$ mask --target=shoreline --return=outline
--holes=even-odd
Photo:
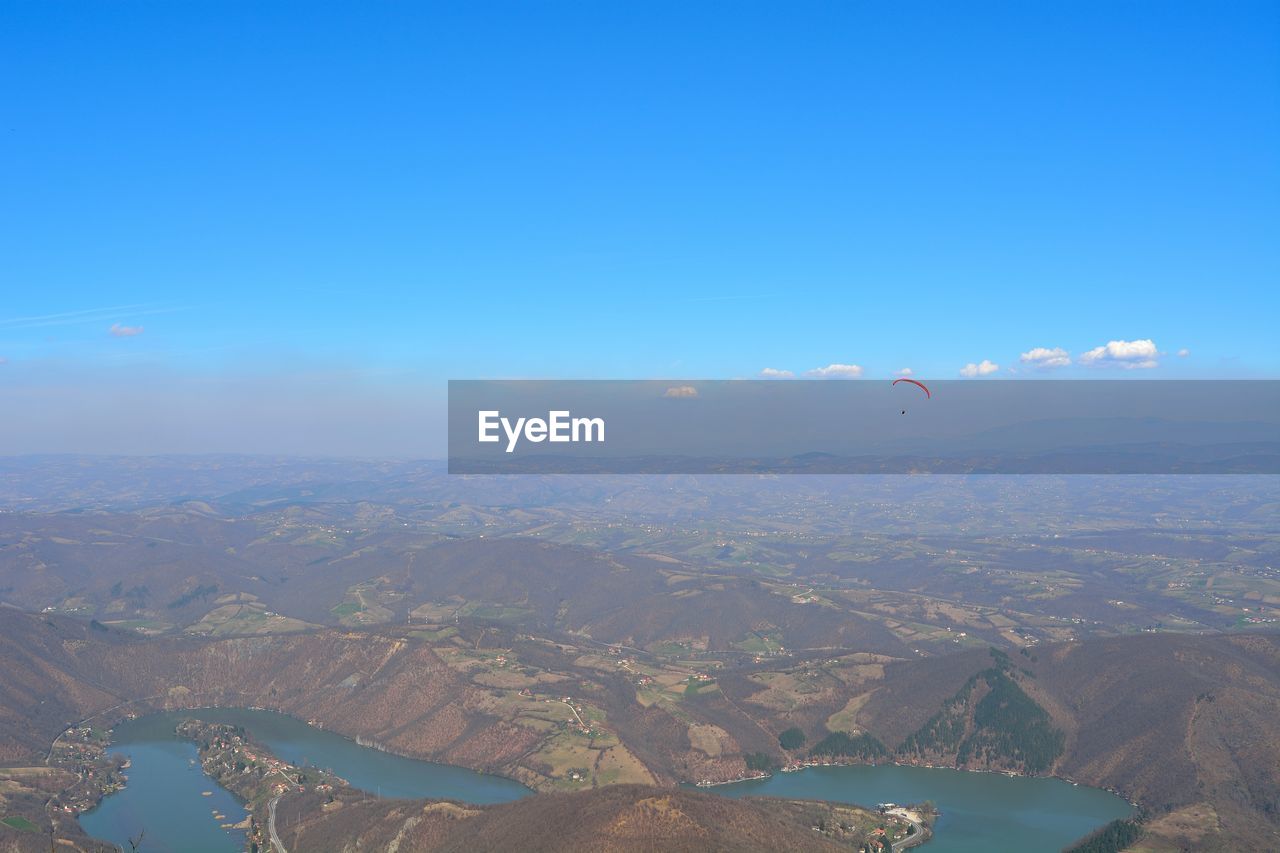
[[[114,736],[115,729],[121,724],[152,715],[169,713],[178,714],[190,713],[197,717],[200,710],[239,710],[277,714],[319,731],[334,735],[363,748],[367,748],[393,756],[443,767],[456,768],[517,783],[532,793],[538,792],[516,776],[494,770],[460,764],[444,762],[404,752],[373,740],[367,740],[361,735],[348,735],[339,730],[328,727],[315,718],[305,719],[290,712],[266,706],[234,703],[204,703],[181,707],[159,707],[151,706],[142,711],[117,713],[104,723],[109,735]],[[73,724],[73,728],[81,726],[108,713],[119,712],[128,705],[153,702],[163,697],[155,696],[131,700],[93,714]],[[66,731],[54,738],[45,760],[46,766],[55,747]],[[108,740],[108,751],[113,740]]]
[[[157,708],[153,705],[138,711],[123,711],[128,705],[145,705],[157,701],[158,697],[144,697],[99,711],[78,722],[70,728],[77,729],[110,714],[99,726],[105,727],[107,738],[102,750],[101,760],[110,760],[113,755],[130,760],[120,752],[111,751],[120,748],[117,731],[121,725],[155,715],[170,714],[177,716],[176,727],[186,718],[202,723],[210,722],[199,718],[202,710],[245,711],[278,715],[317,731],[332,735],[362,748],[429,765],[460,770],[516,783],[531,795],[538,793],[520,779],[500,773],[426,759],[404,753],[380,744],[365,741],[359,736],[352,737],[326,727],[313,719],[303,719],[290,713],[259,705],[206,703],[182,708]],[[110,796],[126,789],[128,778],[125,774],[123,783],[111,790],[98,789],[89,807],[65,813],[59,817],[73,820],[84,834],[92,838],[80,822],[80,818],[97,810]],[[211,783],[231,795],[242,806],[249,806],[236,791],[220,783],[197,762],[196,767]],[[46,813],[52,821],[57,819],[50,809],[71,789],[66,789],[50,797],[45,803]],[[66,735],[65,729],[54,740],[46,757],[46,766],[54,766],[50,763],[58,744]],[[220,823],[224,830],[229,827]]]
[[[155,707],[161,697],[145,697],[100,711],[82,720],[80,725],[111,714],[104,757],[110,755],[114,745],[117,727],[124,723],[156,714],[188,715],[197,720],[201,710],[239,710],[280,715],[312,729],[334,735],[354,745],[413,761],[444,767],[461,769],[483,775],[515,782],[531,794],[539,793],[518,778],[504,773],[436,761],[407,754],[361,735],[351,736],[327,727],[319,720],[302,718],[291,713],[257,704],[224,703],[208,702],[180,708]],[[731,779],[676,782],[676,786],[706,790],[744,783],[766,781],[778,773],[793,773],[817,767],[881,767],[889,765],[927,770],[948,770],[967,773],[994,773],[1015,778],[1051,779],[1078,787],[1082,786],[1105,792],[1122,799],[1134,814],[1142,807],[1123,793],[1108,787],[1091,785],[1058,775],[1037,776],[1009,771],[984,768],[969,769],[931,764],[895,761],[883,762],[833,761],[825,760],[788,764],[771,771],[761,771]],[[78,823],[78,816],[97,809],[111,792],[100,792],[91,808],[67,816]],[[123,711],[129,705],[144,706],[139,711]],[[50,754],[62,736],[61,732],[51,745]],[[50,805],[59,798],[56,794],[46,805]],[[235,797],[235,792],[225,789]]]
[[[755,781],[764,781],[779,773],[797,773],[807,770],[819,768],[863,767],[872,768],[890,766],[923,770],[934,770],[1003,775],[1010,778],[1055,780],[1076,787],[1083,787],[1108,793],[1125,801],[1135,813],[1143,807],[1122,792],[1106,786],[1092,785],[1054,774],[1041,776],[1002,770],[979,768],[964,768],[927,764],[906,763],[898,761],[880,762],[806,762],[779,767],[773,772],[761,771],[759,775],[742,777],[719,781],[704,780],[679,784],[704,789]]]

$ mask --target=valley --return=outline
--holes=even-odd
[[[0,512],[0,554],[6,607],[0,607],[0,757],[12,769],[12,804],[37,802],[36,776],[87,770],[83,758],[56,747],[71,731],[104,731],[130,715],[215,705],[272,709],[397,753],[505,776],[544,794],[583,794],[618,786],[716,784],[820,764],[892,763],[1055,776],[1116,791],[1142,807],[1150,849],[1266,844],[1277,837],[1280,695],[1273,566],[1276,538],[1266,522],[1277,497],[1268,478],[1188,483],[1157,478],[1138,504],[1115,479],[993,478],[854,478],[825,485],[730,478],[672,484],[623,478],[521,478],[499,504],[492,477],[437,484],[437,474],[389,467],[376,477],[349,482],[245,487],[197,499],[160,477],[122,505],[68,507],[98,487],[54,478],[37,508]],[[49,801],[53,823],[28,805],[4,807],[69,839],[83,838],[71,785]],[[1208,501],[1234,507],[1211,527]]]

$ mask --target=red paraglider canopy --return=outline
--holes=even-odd
[[[908,378],[901,378],[893,380],[892,385],[895,385],[901,382],[906,382],[915,385],[924,391],[927,399],[931,398],[931,394],[928,388],[922,383],[916,380]]]

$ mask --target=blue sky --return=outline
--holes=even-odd
[[[1,2],[0,395],[29,416],[0,428],[0,450],[286,449],[299,418],[347,424],[306,450],[359,451],[399,412],[398,451],[419,450],[415,420],[439,409],[447,377],[735,377],[854,364],[869,378],[909,368],[919,377],[1278,375],[1274,328],[1280,264],[1280,8],[1273,3],[699,3],[345,4]],[[280,410],[257,431],[219,418],[259,418],[263,405]]]

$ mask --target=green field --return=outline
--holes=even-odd
[[[0,822],[9,827],[16,830],[26,832],[37,832],[39,829],[38,825],[26,818],[21,816],[8,816],[0,820]]]

